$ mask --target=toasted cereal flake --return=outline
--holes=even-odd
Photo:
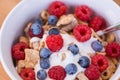
[[[38,60],[41,58],[39,57],[39,51],[33,49],[25,49],[25,63],[26,63],[26,66],[29,66],[29,63],[33,63],[35,67],[36,64],[37,64]],[[30,65],[30,66],[32,66]],[[28,64],[28,65],[27,64]]]
[[[114,41],[115,41],[115,35],[113,33],[109,33],[107,36],[106,40],[109,44],[110,43]]]
[[[43,48],[45,47],[45,42],[43,41],[40,42],[39,51]]]
[[[25,61],[23,60],[19,60],[17,66],[17,72],[20,73],[21,71],[25,66]]]
[[[28,45],[29,45],[29,41],[27,37],[21,36],[20,35],[19,42],[23,42],[27,44]]]
[[[74,18],[75,18],[73,14],[67,14],[69,15],[65,15],[61,16],[56,25],[58,26],[65,25],[66,25],[72,22]]]
[[[47,21],[48,18],[50,14],[49,14],[47,10],[43,10],[40,15],[41,18],[45,21]]]
[[[106,80],[107,79],[108,79],[112,76],[116,69],[116,68],[111,59],[109,57],[108,59],[109,65],[107,69],[101,73],[101,78]]]

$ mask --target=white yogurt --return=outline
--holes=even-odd
[[[98,39],[91,37],[92,38],[85,42],[79,42],[74,38],[75,37],[68,34],[61,34],[62,38],[63,36],[64,44],[61,50],[57,52],[52,52],[52,53],[49,59],[50,61],[50,68],[45,71],[48,72],[48,71],[52,66],[56,66],[59,65],[63,67],[64,68],[65,68],[67,64],[72,63],[74,63],[77,67],[77,72],[73,75],[69,75],[67,74],[64,80],[74,80],[76,76],[79,72],[83,72],[85,69],[81,67],[78,63],[78,59],[79,60],[81,56],[86,56],[90,58],[88,54],[89,53],[94,54],[95,52],[91,47],[91,43],[96,40]],[[75,55],[74,55],[69,51],[67,49],[70,43],[72,43],[76,44],[79,48],[79,54]],[[37,75],[37,71],[41,69],[40,67],[39,60],[37,65],[36,63],[35,70],[36,75]],[[45,41],[48,34],[44,34],[43,39],[42,37],[41,41]],[[65,53],[66,57],[62,62],[62,54]],[[46,80],[51,80],[48,75]],[[36,80],[38,80],[37,78]]]

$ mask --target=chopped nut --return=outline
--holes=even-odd
[[[62,61],[65,60],[66,56],[66,54],[64,52],[62,55]]]

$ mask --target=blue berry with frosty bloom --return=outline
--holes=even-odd
[[[39,35],[42,31],[42,27],[37,23],[33,23],[30,29],[33,34],[35,35]]]
[[[58,18],[54,15],[52,15],[48,17],[48,22],[49,24],[54,26],[54,24],[55,26],[58,20]]]
[[[39,70],[37,73],[37,79],[40,80],[45,80],[47,78],[47,74],[45,70]]]
[[[103,46],[101,42],[99,41],[93,41],[91,44],[92,49],[95,51],[100,52],[103,48]]]
[[[38,19],[34,20],[34,21],[32,25],[31,25],[30,29],[34,35],[39,35],[42,31],[43,22],[42,19]]]
[[[41,18],[39,19],[34,20],[34,23],[37,23],[42,27],[44,23]]]
[[[49,33],[49,35],[55,34],[56,35],[60,33],[59,29],[57,28],[51,28],[48,33]]]
[[[69,50],[74,54],[72,55],[75,55],[79,53],[79,49],[77,45],[75,44],[73,44],[69,46],[68,49]]]
[[[41,59],[40,62],[40,67],[43,69],[47,69],[51,66],[50,65],[49,59]]]
[[[73,63],[69,63],[71,64],[68,64],[65,68],[66,73],[70,75],[72,75],[76,73],[77,71],[77,66]]]
[[[85,56],[84,56],[80,57],[80,58],[78,62],[81,67],[86,68],[89,66],[90,62],[89,58]]]
[[[49,58],[49,57],[51,54],[50,50],[46,48],[42,48],[40,52],[40,57],[45,58]]]

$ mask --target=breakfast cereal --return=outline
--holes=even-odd
[[[12,48],[12,53],[13,61],[14,59],[17,63],[17,64],[16,68],[18,72],[23,80],[109,80],[116,70],[118,66],[118,59],[117,59],[120,55],[120,45],[115,41],[115,37],[114,33],[110,33],[100,36],[96,33],[97,31],[105,29],[107,25],[105,19],[101,16],[97,15],[97,17],[90,8],[90,7],[86,5],[78,5],[75,9],[74,13],[67,13],[68,8],[63,2],[59,1],[55,1],[49,5],[48,9],[44,10],[40,13],[39,18],[29,22],[25,28],[24,33],[25,31],[25,35],[19,37],[19,42],[13,45]]]

